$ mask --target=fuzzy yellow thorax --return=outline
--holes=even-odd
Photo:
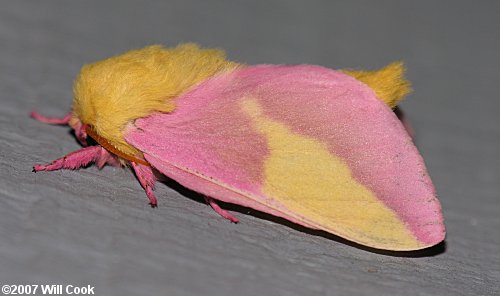
[[[118,150],[128,155],[140,155],[139,151],[125,141],[123,133],[127,124],[138,118],[147,116],[154,112],[171,112],[175,108],[174,99],[181,94],[202,81],[220,72],[231,70],[239,66],[239,64],[226,60],[224,51],[216,49],[202,49],[194,44],[183,44],[173,48],[166,48],[156,45],[137,50],[133,50],[124,54],[83,66],[74,84],[73,117],[92,127],[95,132]]]

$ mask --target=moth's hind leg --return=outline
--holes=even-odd
[[[145,191],[148,198],[152,207],[157,207],[157,199],[153,192],[156,179],[153,172],[152,167],[143,165],[134,162],[130,162],[138,180]]]
[[[213,198],[206,196],[204,196],[206,202],[211,206],[214,211],[223,217],[234,223],[238,223],[239,221],[238,219],[227,211],[219,207],[219,206]]]

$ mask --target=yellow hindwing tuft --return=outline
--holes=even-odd
[[[373,71],[353,70],[349,69],[341,70],[346,74],[351,76],[366,84],[375,92],[376,96],[390,107],[394,108],[405,96],[411,92],[411,86],[409,81],[404,78],[404,73],[405,69],[403,63],[399,62],[394,62],[379,70]]]

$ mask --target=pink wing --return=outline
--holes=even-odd
[[[137,120],[126,132],[126,140],[145,154],[146,160],[162,173],[191,189],[220,200],[249,207],[278,216],[312,228],[322,229],[359,243],[378,248],[397,250],[411,250],[424,248],[442,242],[445,233],[440,205],[422,159],[404,128],[390,109],[376,98],[372,90],[353,78],[342,73],[317,66],[278,66],[265,65],[244,68],[231,73],[212,78],[177,99],[177,109],[171,114],[158,114]]]

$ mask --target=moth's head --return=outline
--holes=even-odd
[[[140,152],[124,140],[124,130],[126,125],[138,118],[146,116],[157,110],[163,111],[167,107],[173,108],[172,104],[167,104],[162,96],[167,93],[159,87],[166,78],[166,74],[158,69],[165,64],[165,49],[159,46],[151,46],[143,49],[131,51],[124,54],[83,66],[74,82],[73,89],[74,96],[73,101],[71,125],[75,131],[77,137],[83,144],[88,135],[109,151],[117,155],[140,156]]]
[[[132,146],[125,142],[123,134],[123,125],[139,117],[134,111],[138,111],[137,100],[130,100],[135,97],[136,89],[143,89],[141,74],[143,70],[140,63],[125,63],[119,59],[119,56],[83,66],[73,85],[74,94],[72,116],[68,124],[73,128],[76,137],[81,144],[86,146],[89,138],[96,142],[118,158],[123,165],[127,160],[142,163],[142,154]]]

